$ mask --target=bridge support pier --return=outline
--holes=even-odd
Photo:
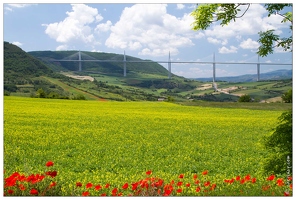
[[[171,65],[170,52],[169,53],[168,66],[168,79],[171,79]]]
[[[215,60],[215,52],[213,55],[213,83],[215,83],[216,72],[216,68],[215,63],[216,65]]]
[[[261,80],[260,79],[260,66],[259,61],[259,57],[258,55],[258,59],[257,70],[257,81]]]

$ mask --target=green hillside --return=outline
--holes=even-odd
[[[28,78],[36,77],[42,75],[48,75],[53,73],[53,71],[47,66],[42,62],[36,59],[28,54],[20,48],[14,45],[7,42],[4,42],[4,81],[10,82],[12,83],[16,81],[18,81],[22,79],[24,80],[28,80]]]
[[[63,59],[68,60],[79,60],[79,56],[77,51],[33,51],[31,52],[27,52],[31,55],[49,64],[52,69],[61,71],[66,69],[72,71],[78,71],[79,67],[79,62],[54,62],[54,60],[59,60]],[[104,63],[100,62],[82,62],[82,71],[90,71],[108,74],[119,75],[117,74],[123,75],[123,63],[117,62],[111,63],[113,62],[108,62]],[[151,63],[127,63],[126,65],[127,69],[127,73],[133,72],[150,74],[154,74],[166,76],[168,75],[168,71],[161,65],[152,61]],[[106,60],[123,61],[124,55],[116,54],[112,53],[92,52],[81,51],[81,60]],[[127,61],[143,61],[141,59],[129,56],[125,56]],[[53,63],[55,66],[54,68]]]

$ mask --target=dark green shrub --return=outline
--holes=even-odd
[[[282,95],[282,100],[286,103],[292,103],[292,89],[288,90],[287,92]]]
[[[267,150],[271,151],[271,157],[266,159],[264,169],[266,173],[283,174],[287,173],[288,168],[291,167],[292,159],[292,110],[283,113],[282,114],[279,118],[279,122],[277,126],[273,131],[273,133],[269,136],[268,137],[264,137],[264,145],[267,149]],[[291,171],[288,173],[292,173]]]
[[[251,102],[252,100],[250,96],[251,95],[246,94],[241,96],[240,97],[238,100],[238,102]]]

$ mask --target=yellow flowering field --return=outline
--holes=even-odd
[[[262,173],[262,161],[268,155],[259,140],[276,126],[277,118],[281,115],[281,111],[256,110],[184,106],[162,102],[108,102],[41,99],[14,97],[4,97],[4,163],[5,177],[16,172],[27,174],[38,173],[45,170],[44,162],[53,161],[58,173],[55,181],[60,184],[61,193],[66,195],[77,187],[77,183],[107,183],[114,187],[121,187],[125,183],[138,180],[147,176],[147,171],[151,171],[154,175],[160,177],[165,181],[170,181],[182,174],[186,178],[207,171],[207,175],[212,182],[216,182],[238,176],[250,175],[263,180]],[[188,195],[197,191],[196,187],[191,190],[187,189]]]

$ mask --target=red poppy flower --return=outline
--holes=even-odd
[[[177,186],[182,186],[183,182],[179,182],[178,181]]]
[[[256,178],[252,178],[252,183],[255,183],[256,182]]]
[[[182,189],[180,187],[178,190],[177,188],[177,193],[182,193]]]
[[[105,186],[105,188],[109,188],[110,184],[108,182]]]
[[[206,187],[210,185],[210,181],[208,181],[204,183],[205,188]]]
[[[96,185],[95,188],[95,190],[100,190],[102,187],[100,185]]]
[[[101,196],[108,196],[106,195],[108,194],[105,193],[101,194]]]
[[[194,173],[193,178],[195,181],[198,177],[198,175],[196,174],[195,175]]]
[[[262,190],[266,191],[267,190],[270,188],[270,185],[266,185],[268,186],[262,186]]]
[[[82,187],[82,183],[80,182],[76,182],[76,187]]]
[[[128,187],[128,183],[125,183],[122,187],[123,189],[127,189]]]
[[[151,175],[152,171],[150,170],[149,169],[146,173],[146,175]]]
[[[82,196],[89,196],[91,194],[87,191],[86,191],[82,193]]]
[[[51,188],[55,186],[56,186],[56,182],[52,182],[50,185],[50,189]]]
[[[252,178],[251,177],[249,174],[245,176],[245,180],[248,181]]]
[[[51,161],[49,161],[46,163],[46,167],[49,167],[54,165],[55,164]]]
[[[216,184],[212,184],[211,188],[210,189],[210,190],[214,190],[216,188]]]
[[[283,186],[284,184],[284,180],[282,178],[278,178],[280,179],[277,179],[277,185],[279,186]]]
[[[268,177],[267,180],[271,181],[274,180],[275,176],[276,175],[272,175]]]
[[[289,192],[284,192],[284,196],[290,196]]]
[[[160,195],[161,191],[161,189],[158,189],[158,195]]]
[[[180,173],[179,178],[183,179],[181,178],[184,178],[184,174],[181,174]]]
[[[112,194],[116,194],[118,191],[117,187],[116,189],[115,187],[112,191]]]
[[[244,179],[243,179],[239,182],[242,184],[243,184],[247,181]]]
[[[26,189],[24,185],[22,184],[20,184],[19,187],[20,190],[24,191]]]
[[[57,171],[47,171],[49,172],[45,172],[45,174],[52,177],[53,179],[56,175],[57,177]]]
[[[93,184],[89,182],[89,183],[86,184],[86,188],[92,188]]]
[[[198,180],[194,182],[196,183],[194,184],[199,184],[200,182],[200,180]]]
[[[207,175],[208,174],[208,170],[206,170],[202,172],[202,175]]]
[[[292,184],[290,184],[290,189],[292,189]]]
[[[13,194],[14,192],[14,191],[10,189],[6,192],[8,192],[8,194]]]
[[[139,183],[137,181],[136,183],[132,183],[132,190],[136,190],[138,186]]]
[[[291,181],[292,181],[292,177],[288,177],[288,180]]]
[[[188,183],[187,182],[186,187],[190,187],[190,183]]]
[[[240,180],[240,176],[236,176],[236,181],[239,181]]]
[[[174,190],[168,189],[166,190],[165,191],[164,196],[169,196],[172,192]]]
[[[199,188],[198,186],[196,189],[196,192],[200,192],[201,190],[200,186]]]
[[[30,194],[33,195],[38,195],[38,191],[36,189],[32,188],[30,191]]]

